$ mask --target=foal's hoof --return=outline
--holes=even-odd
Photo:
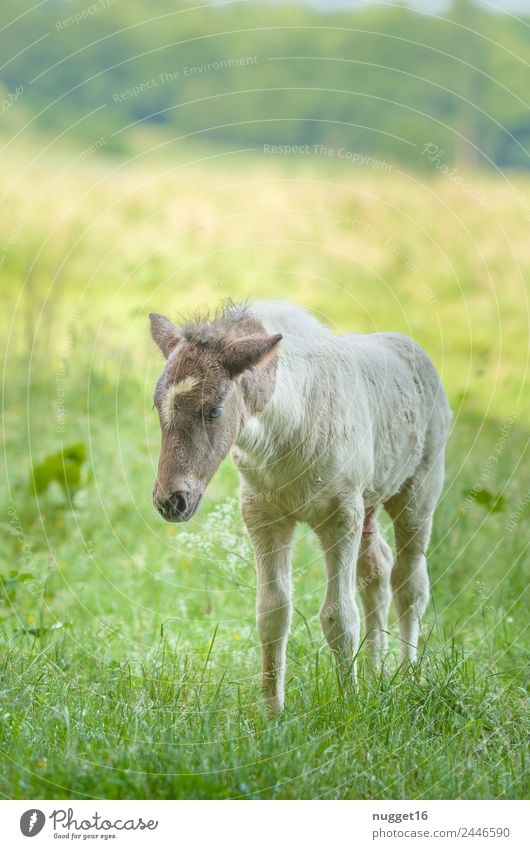
[[[284,706],[283,700],[277,697],[265,697],[264,702],[265,714],[268,719],[272,719],[277,717],[283,712]]]
[[[368,675],[377,678],[387,678],[390,674],[390,669],[388,661],[388,655],[386,654],[375,658],[373,657],[369,658],[365,666]]]

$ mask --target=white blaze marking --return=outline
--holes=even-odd
[[[198,383],[198,378],[192,376],[188,376],[175,384],[168,387],[163,399],[161,407],[162,419],[166,425],[170,423],[173,417],[175,402],[175,398],[179,395],[190,392]]]

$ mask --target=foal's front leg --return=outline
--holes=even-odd
[[[265,699],[267,712],[271,714],[279,712],[283,709],[284,700],[285,660],[287,639],[291,620],[291,587],[290,550],[295,520],[288,518],[272,518],[269,513],[261,512],[256,505],[250,505],[243,503],[243,514],[252,542],[256,558],[257,580],[257,626],[262,648],[262,691]]]
[[[355,585],[356,567],[360,544],[364,509],[361,500],[351,505],[351,509],[336,514],[316,530],[318,534],[325,554],[327,574],[327,586],[325,600],[320,612],[320,619],[325,637],[334,654],[340,679],[344,684],[355,679],[354,663],[360,640],[360,617],[355,598]]]

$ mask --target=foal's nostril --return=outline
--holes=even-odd
[[[186,512],[187,506],[187,501],[186,494],[182,491],[178,491],[171,494],[169,501],[169,506],[171,510],[178,514],[182,514]]]

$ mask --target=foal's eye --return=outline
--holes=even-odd
[[[220,416],[222,412],[222,406],[217,406],[212,408],[205,412],[205,419],[208,423],[212,421]]]

